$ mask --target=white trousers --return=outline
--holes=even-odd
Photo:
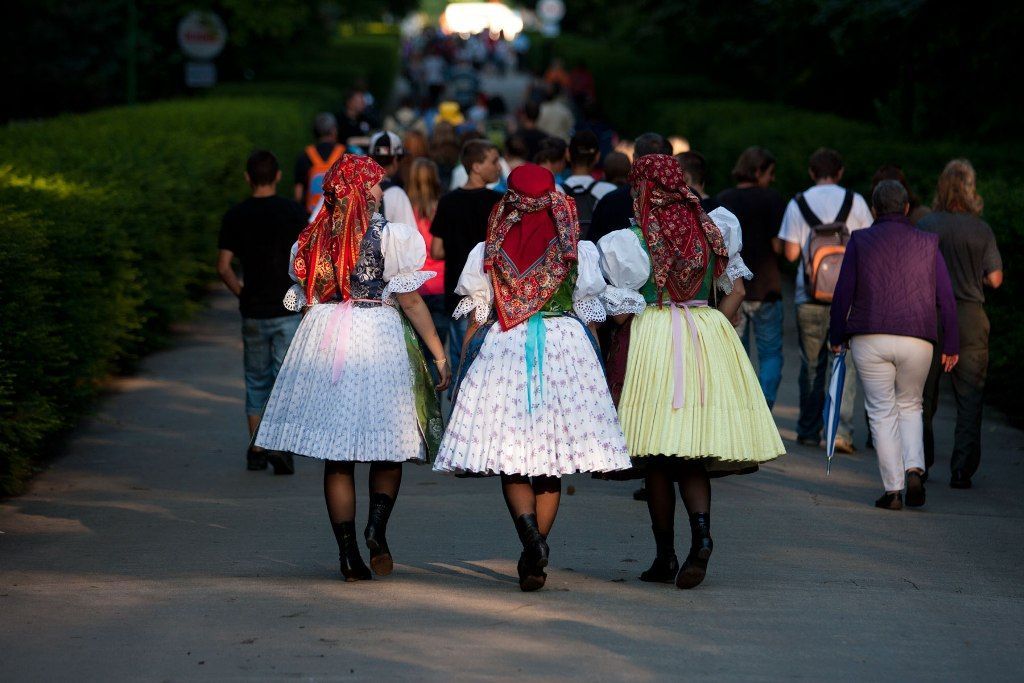
[[[922,399],[924,385],[929,372],[933,347],[930,342],[914,337],[883,334],[856,335],[851,339],[850,347],[863,388],[866,411],[868,415],[883,484],[887,492],[901,491],[905,487],[905,471],[915,468],[925,469],[923,440]]]

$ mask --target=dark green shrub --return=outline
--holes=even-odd
[[[312,114],[339,101],[337,90],[289,90],[287,96],[246,96],[236,87],[231,95],[107,110],[39,122],[12,124],[0,129],[0,230],[4,236],[0,244],[0,493],[18,493],[41,452],[76,421],[110,373],[130,367],[142,354],[164,342],[169,324],[190,314],[212,277],[220,215],[248,193],[242,176],[245,158],[256,146],[274,150],[287,173],[293,158],[307,142]]]

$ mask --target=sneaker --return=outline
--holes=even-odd
[[[267,452],[263,450],[255,450],[251,448],[247,450],[247,470],[254,471],[264,470],[268,468],[267,456]]]
[[[275,475],[293,475],[295,471],[292,453],[281,451],[271,451],[267,458],[268,461],[273,467]]]

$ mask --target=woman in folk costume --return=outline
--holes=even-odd
[[[255,442],[266,449],[288,451],[325,461],[324,491],[329,517],[340,549],[341,572],[347,582],[372,578],[360,555],[355,529],[354,463],[370,462],[370,509],[364,535],[375,574],[389,575],[394,565],[384,532],[400,486],[404,461],[422,461],[437,449],[442,429],[435,390],[412,327],[422,336],[440,373],[440,390],[449,384],[450,370],[428,309],[416,290],[435,273],[420,270],[425,262],[425,245],[415,226],[388,223],[376,210],[380,205],[383,169],[367,156],[344,155],[328,172],[324,180],[324,205],[293,247],[293,277],[298,283],[286,297],[286,306],[305,313],[273,388]]]
[[[703,580],[711,552],[709,475],[744,471],[784,454],[784,448],[752,366],[729,320],[744,298],[742,279],[753,277],[739,255],[742,239],[738,220],[724,208],[706,214],[686,184],[677,160],[667,155],[647,155],[635,162],[631,173],[637,226],[611,233],[599,241],[604,271],[611,284],[603,296],[609,313],[619,321],[629,323],[617,343],[620,357],[609,360],[609,381],[615,394],[621,386],[618,409],[630,454],[645,473],[648,502],[657,549],[655,563],[640,576],[643,581],[674,582],[681,588],[693,588]],[[689,514],[692,538],[690,549],[681,569],[674,551],[675,482]],[[724,293],[716,308],[709,305],[717,288]]]
[[[454,315],[473,314],[463,353],[452,415],[434,466],[438,470],[501,475],[504,498],[524,548],[517,568],[522,591],[535,590],[544,585],[549,552],[546,540],[558,510],[561,476],[577,472],[605,472],[629,467],[624,440],[606,384],[592,328],[606,316],[599,297],[605,287],[595,244],[578,241],[579,225],[574,202],[556,190],[552,173],[536,165],[526,163],[509,174],[509,189],[490,215],[486,242],[478,244],[470,254],[456,291],[464,296]]]

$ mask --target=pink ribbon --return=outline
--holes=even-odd
[[[674,386],[673,397],[673,409],[681,409],[684,405],[684,377],[682,317],[685,316],[690,332],[691,342],[695,353],[698,378],[700,385],[700,403],[704,406],[705,396],[705,383],[703,361],[698,331],[690,311],[691,307],[707,307],[707,300],[691,300],[684,302],[671,302],[672,311],[673,343]],[[683,315],[678,311],[682,307]]]
[[[332,368],[332,383],[337,383],[344,367],[347,344],[351,329],[352,315],[352,300],[347,300],[341,303],[333,304],[334,308],[330,314],[330,318],[320,345],[321,351],[329,353],[332,342],[335,344]]]

